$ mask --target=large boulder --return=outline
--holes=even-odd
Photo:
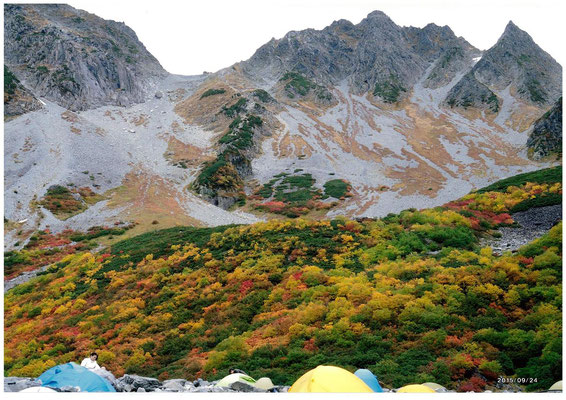
[[[119,385],[118,386],[117,380],[113,374],[109,371],[104,368],[99,368],[101,369],[97,369],[89,370],[92,372],[100,376],[105,379],[117,390]]]
[[[162,382],[162,387],[165,391],[176,392],[189,392],[194,391],[195,385],[191,382],[184,379],[171,379]]]
[[[124,391],[128,392],[132,391],[136,391],[141,388],[148,392],[154,391],[161,386],[160,381],[154,378],[144,377],[141,376],[125,374],[125,375],[118,379],[117,378],[118,391]]]

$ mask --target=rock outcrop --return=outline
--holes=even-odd
[[[546,112],[543,116],[534,123],[532,131],[528,139],[527,144],[529,150],[529,154],[532,158],[537,160],[552,154],[562,155],[562,96],[550,110]]]
[[[154,82],[168,74],[156,59],[148,52],[132,30],[124,24],[106,20],[66,5],[46,4],[6,4],[4,8],[4,45],[5,63],[25,86],[29,87],[37,96],[44,97],[72,110],[83,110],[104,105],[126,105],[144,101],[148,95],[155,93]]]
[[[26,113],[32,111],[42,108],[42,105],[32,93],[22,85],[15,75],[4,65],[4,116],[6,120]]]

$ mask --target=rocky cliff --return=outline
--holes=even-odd
[[[33,94],[21,84],[17,77],[4,65],[4,115],[6,120],[41,108],[41,104]]]
[[[104,105],[126,105],[144,101],[148,95],[155,92],[154,87],[156,81],[167,74],[156,59],[148,52],[132,30],[122,23],[104,20],[96,16],[66,5],[30,4],[6,4],[4,8],[4,42],[5,63],[22,82],[39,96],[46,98],[72,110],[83,110]]]
[[[534,123],[532,132],[529,137],[527,144],[531,157],[535,159],[540,159],[552,154],[562,155],[562,96],[553,107]]]

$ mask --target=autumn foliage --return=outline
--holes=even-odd
[[[489,236],[495,227],[513,224],[509,211],[523,201],[545,193],[561,194],[561,184],[525,184],[500,192],[473,193],[444,207],[420,211],[409,210],[378,220],[353,221],[344,218],[322,221],[298,219],[214,228],[173,228],[129,239],[96,254],[85,251],[65,256],[44,274],[5,293],[5,374],[12,376],[37,376],[52,365],[80,359],[92,350],[99,350],[99,362],[118,376],[126,372],[161,377],[193,379],[197,377],[212,379],[225,375],[228,367],[237,366],[254,376],[269,376],[277,384],[290,384],[306,371],[320,364],[338,365],[348,369],[369,368],[387,385],[394,386],[431,381],[462,391],[482,391],[499,376],[539,377],[529,390],[545,389],[562,376],[562,223],[558,224],[543,237],[513,253],[494,255],[489,247],[479,248],[479,236]]]

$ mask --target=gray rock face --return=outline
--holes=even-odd
[[[482,54],[474,48],[467,48],[456,45],[447,49],[440,55],[431,71],[422,85],[428,88],[435,89],[447,85],[456,77],[458,73],[467,69],[472,63],[474,57],[478,57]]]
[[[155,93],[153,86],[154,82],[167,74],[156,59],[148,52],[132,30],[122,23],[104,20],[96,16],[66,5],[40,4],[16,5],[4,5],[5,62],[19,79],[41,97],[45,97],[72,110],[82,110],[104,105],[126,105],[144,101],[147,96]]]
[[[562,96],[550,110],[534,123],[533,130],[528,139],[527,144],[532,158],[537,160],[554,153],[558,154],[562,154]]]
[[[382,12],[374,11],[357,25],[345,20],[336,21],[321,31],[311,29],[290,32],[279,40],[273,39],[262,47],[248,60],[242,63],[243,71],[253,78],[260,76],[270,76],[279,79],[288,71],[298,72],[319,84],[334,85],[347,78],[354,92],[359,94],[374,90],[377,85],[396,85],[406,92],[422,75],[428,66],[443,53],[454,47],[459,47],[468,51],[478,51],[463,39],[456,37],[448,27],[441,27],[431,24],[424,28],[402,28],[398,26]]]
[[[454,58],[465,55],[478,56],[482,53],[462,38],[458,38],[448,26],[441,27],[432,23],[422,28],[408,27],[404,29],[410,44],[414,52],[430,63],[445,55],[443,62],[448,63]]]
[[[449,92],[446,101],[450,106],[472,106],[480,108],[490,108],[494,110],[495,100],[489,100],[490,96],[486,89],[492,91],[502,90],[511,85],[515,88],[519,96],[526,101],[539,106],[552,105],[562,94],[562,67],[547,53],[540,48],[527,33],[518,28],[513,22],[509,22],[503,34],[495,45],[484,53],[482,57],[467,75]]]
[[[496,113],[499,109],[499,101],[494,92],[489,89],[486,85],[478,81],[471,72],[463,77],[451,90],[446,101],[450,107],[460,107],[465,109],[469,107],[484,109],[488,109]]]
[[[18,392],[27,388],[32,387],[41,386],[41,381],[34,378],[10,377],[4,377],[4,392]]]

